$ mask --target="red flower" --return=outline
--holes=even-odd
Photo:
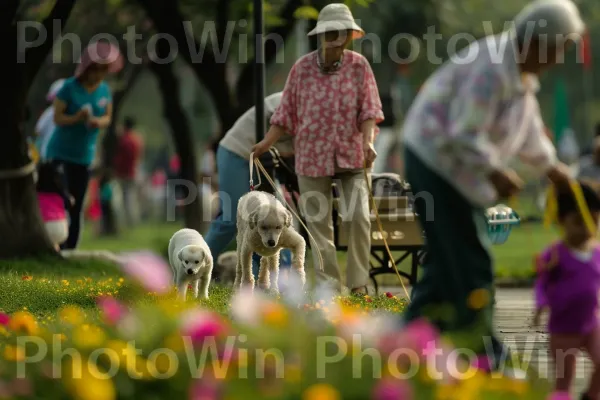
[[[391,298],[393,298],[394,297],[392,293],[390,292],[386,292],[386,297]]]

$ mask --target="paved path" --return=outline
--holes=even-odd
[[[543,378],[553,378],[553,366],[549,359],[548,344],[548,335],[540,329],[531,328],[534,305],[533,300],[533,291],[529,289],[497,289],[497,298],[496,324],[499,332],[502,336],[505,343],[512,349],[520,353],[524,361],[529,361]],[[581,393],[586,386],[589,377],[593,371],[593,367],[587,358],[582,356],[578,359],[576,381],[573,393]],[[399,295],[403,292],[401,288],[382,288],[382,291],[390,291]]]

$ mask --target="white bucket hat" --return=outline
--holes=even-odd
[[[308,33],[308,36],[312,36],[326,32],[348,30],[352,30],[353,34],[352,39],[356,39],[361,37],[365,34],[362,28],[357,25],[349,8],[345,4],[339,3],[334,3],[326,6],[320,11],[317,22],[316,27]]]

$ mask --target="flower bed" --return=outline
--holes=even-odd
[[[402,302],[390,295],[374,299],[364,298],[359,301],[340,298],[310,302],[301,291],[290,291],[287,297],[278,299],[255,292],[240,291],[230,300],[230,315],[220,314],[193,302],[181,303],[155,279],[132,269],[125,268],[145,289],[157,294],[126,304],[106,294],[97,298],[98,311],[87,311],[72,305],[66,305],[53,316],[40,321],[26,311],[0,315],[0,398],[105,400],[118,399],[151,399],[230,400],[275,399],[329,400],[353,399],[400,400],[436,398],[442,400],[511,399],[517,396],[528,399],[544,399],[545,385],[541,382],[529,382],[489,376],[454,358],[452,348],[425,322],[417,322],[400,329],[396,312],[402,308]],[[426,350],[432,343],[441,351],[432,365]],[[153,265],[146,257],[138,267]]]

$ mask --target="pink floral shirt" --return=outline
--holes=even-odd
[[[283,127],[294,139],[295,163],[296,173],[301,176],[316,177],[333,176],[337,167],[344,169],[362,169],[364,161],[363,135],[360,131],[360,123],[373,118],[378,123],[384,120],[382,106],[373,72],[366,58],[356,52],[345,50],[341,67],[334,74],[324,74],[317,65],[317,52],[309,53],[298,60],[291,69],[284,89],[281,103],[271,118],[271,124]]]

